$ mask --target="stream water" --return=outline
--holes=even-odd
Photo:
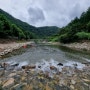
[[[39,63],[43,61],[55,64],[57,62],[58,62],[62,63],[66,65],[70,65],[74,63],[78,63],[79,64],[85,62],[90,62],[90,53],[84,52],[85,51],[81,52],[83,51],[80,52],[66,48],[67,47],[60,46],[44,45],[37,45],[33,46],[29,46],[26,48],[22,48],[11,53],[10,53],[2,58],[0,58],[0,62],[7,62],[12,64],[14,63],[18,63],[22,66],[23,65],[30,64],[34,64]]]

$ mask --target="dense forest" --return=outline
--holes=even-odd
[[[58,35],[60,42],[64,43],[68,43],[77,41],[86,40],[90,40],[90,8],[87,8],[89,9],[85,12],[83,12],[79,18],[77,17],[68,24],[67,26],[60,28],[60,31]]]
[[[3,14],[0,14],[0,38],[8,38],[19,39],[19,40],[23,39],[27,39],[34,38],[34,35],[28,31],[25,31],[20,28],[16,25],[11,23]]]
[[[48,27],[40,27],[38,28],[34,26],[27,24],[27,23],[15,18],[6,12],[0,9],[0,38],[7,38],[8,36],[8,38],[12,37],[10,38],[14,37],[12,38],[25,39],[40,38],[45,38],[49,36],[51,36],[58,33],[59,29],[58,27],[52,27],[54,26]]]
[[[38,35],[42,38],[48,38],[59,33],[59,28],[55,26],[45,26],[43,27],[38,27],[37,33],[38,32],[39,32]]]
[[[22,27],[24,22],[21,21],[13,17],[7,13],[0,9],[0,38],[7,38],[20,39],[27,39],[25,40],[29,39],[36,38],[34,33],[33,33],[28,30],[26,30]],[[31,26],[31,30],[33,27],[34,26]]]

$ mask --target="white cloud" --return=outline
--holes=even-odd
[[[41,26],[45,25],[44,26],[48,25],[59,26],[63,26],[70,22],[70,20],[71,20],[77,16],[79,17],[82,12],[85,11],[86,11],[86,10],[90,5],[90,0],[0,0],[0,8],[1,8],[6,11],[8,12],[17,18],[18,18],[29,23],[30,24],[37,26]]]

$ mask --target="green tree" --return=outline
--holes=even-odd
[[[87,25],[87,29],[89,33],[90,31],[90,20]]]

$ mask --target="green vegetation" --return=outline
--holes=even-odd
[[[59,28],[55,26],[47,26],[43,27],[39,27],[37,31],[38,33],[39,31],[38,36],[41,38],[47,38],[52,36],[56,34],[58,34],[59,30]]]
[[[37,29],[37,28],[28,24],[27,23],[15,18],[6,12],[1,9],[0,10],[0,14],[4,15],[7,19],[8,20],[12,23],[14,24],[26,33],[26,32],[34,35],[35,36],[34,30],[35,32]],[[27,35],[27,37],[28,37],[28,36]]]
[[[19,39],[19,40],[23,39],[27,39],[34,38],[34,35],[29,32],[30,31],[25,31],[20,28],[16,25],[11,23],[3,14],[0,14],[0,38],[8,38]]]
[[[68,43],[82,40],[90,40],[90,8],[87,8],[89,9],[85,12],[83,12],[81,16],[79,17],[81,18],[77,18],[77,17],[68,24],[67,26],[60,28],[59,37],[60,42],[64,43]]]
[[[3,28],[3,22],[2,22],[2,19],[0,19],[0,32],[3,32],[4,33],[4,36],[3,37],[5,38],[4,36],[6,36],[6,37],[8,36],[8,37],[12,37],[13,36],[14,38],[22,39],[25,38],[26,39],[34,38],[35,39],[35,38],[46,38],[58,33],[59,29],[58,27],[52,27],[52,26],[51,27],[39,27],[38,28],[28,24],[26,22],[21,21],[19,19],[17,19],[11,16],[12,16],[5,12],[6,12],[0,9],[0,15],[4,17],[0,17],[4,19],[5,18],[5,20],[4,21],[8,22],[9,25],[8,25],[9,27],[7,29],[6,24],[4,24],[5,27],[6,27],[7,30],[4,30],[4,28]],[[8,33],[4,33],[4,31],[7,31]],[[0,33],[0,37],[1,37],[1,33]],[[12,24],[14,24],[12,25]],[[6,34],[8,34],[6,35]]]

